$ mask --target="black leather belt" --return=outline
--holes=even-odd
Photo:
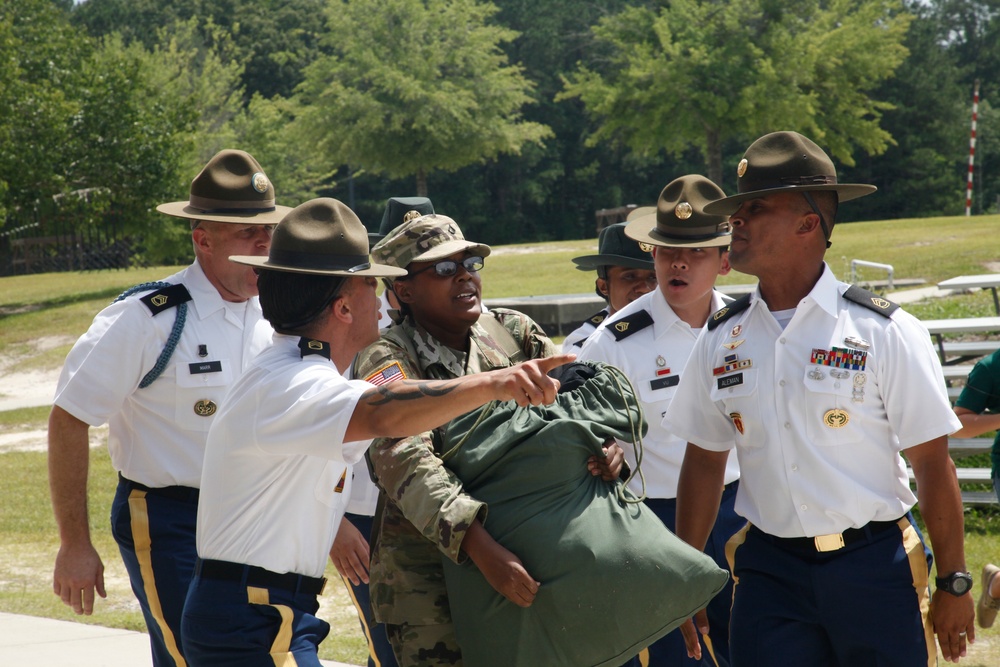
[[[792,551],[812,553],[819,553],[835,551],[855,543],[865,541],[871,541],[876,535],[892,529],[898,530],[898,519],[893,521],[873,521],[860,528],[850,528],[841,533],[811,537],[777,537],[764,532],[754,525],[750,525],[750,531],[773,544]]]
[[[155,487],[150,487],[125,478],[120,471],[118,475],[120,483],[124,484],[131,489],[141,490],[151,495],[155,495],[183,502],[197,503],[199,498],[199,489],[191,487],[181,486]]]
[[[204,578],[229,581],[244,582],[248,585],[264,588],[277,588],[296,594],[301,593],[318,595],[322,593],[326,583],[326,577],[311,577],[294,573],[276,573],[261,567],[225,561],[199,559],[196,564],[196,575]]]

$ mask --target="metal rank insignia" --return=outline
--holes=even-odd
[[[615,329],[620,332],[623,333],[628,330],[629,326],[629,322],[625,321],[620,321],[614,324]]]
[[[852,402],[861,403],[864,401],[864,388],[868,379],[864,372],[857,372],[854,376],[852,382]]]
[[[824,425],[830,428],[839,429],[849,424],[850,418],[847,412],[839,408],[835,408],[827,411],[823,416]]]
[[[217,410],[217,404],[209,399],[201,399],[194,404],[193,409],[196,415],[204,417],[208,417],[214,415]]]
[[[168,301],[168,296],[161,294],[153,296],[150,300],[152,304],[158,307],[164,306]]]

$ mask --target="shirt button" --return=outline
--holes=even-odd
[[[793,471],[797,471],[798,469],[798,468],[797,464],[792,464],[791,466],[791,470]]]
[[[790,424],[789,422],[785,422],[784,424],[784,428],[789,429],[790,429]]]
[[[780,380],[778,385],[784,387],[786,383],[784,380]]]
[[[786,343],[786,339],[783,337],[779,339],[780,344],[784,345]]]
[[[799,507],[802,511],[806,511],[808,508],[809,507],[805,504],[803,504]]]

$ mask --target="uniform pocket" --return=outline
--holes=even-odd
[[[824,446],[840,446],[859,442],[862,436],[858,408],[864,397],[869,378],[865,372],[852,370],[813,365],[805,367],[803,383],[809,395],[806,402],[809,412],[806,418],[807,435],[811,443]]]
[[[208,361],[200,360],[195,362],[179,361],[176,365],[176,386],[175,423],[184,430],[207,432],[227,390],[233,380],[231,370],[226,362],[218,361]]]
[[[712,401],[723,406],[725,412],[733,422],[735,440],[743,448],[759,448],[765,444],[760,432],[755,433],[755,425],[760,423],[759,391],[758,393],[759,371],[753,368],[747,368],[714,377],[710,395]]]

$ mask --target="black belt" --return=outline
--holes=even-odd
[[[788,550],[811,553],[821,553],[839,550],[857,542],[870,541],[878,534],[894,529],[898,530],[898,519],[893,521],[872,521],[859,528],[850,528],[841,533],[811,537],[777,537],[764,532],[754,525],[750,525],[750,530],[771,543]]]
[[[141,490],[149,494],[163,497],[183,502],[197,503],[199,498],[199,489],[191,487],[181,486],[155,487],[150,487],[125,478],[120,471],[118,474],[119,482],[127,486],[131,489]]]
[[[311,577],[294,573],[276,573],[261,567],[224,561],[197,559],[195,574],[204,578],[231,581],[244,582],[248,585],[264,588],[277,588],[296,594],[302,593],[314,595],[318,595],[322,593],[326,583],[326,577]]]

